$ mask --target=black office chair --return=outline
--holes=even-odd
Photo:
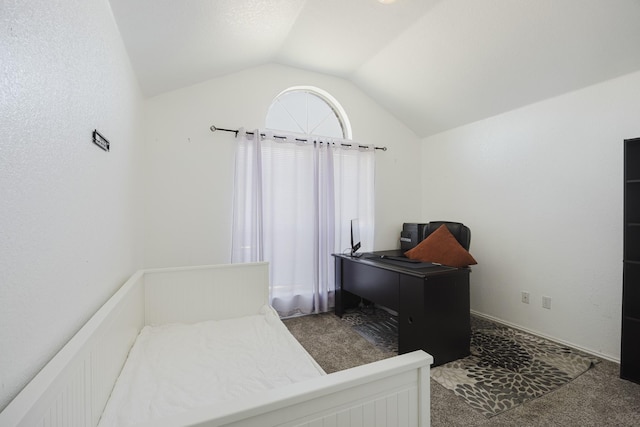
[[[471,236],[470,229],[463,224],[458,222],[438,221],[434,221],[427,223],[423,230],[423,234],[419,240],[422,241],[441,226],[444,224],[460,244],[463,247],[469,252],[470,242]]]

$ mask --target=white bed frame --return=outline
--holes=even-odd
[[[139,270],[122,286],[0,414],[0,427],[17,426],[31,427],[36,426],[96,426],[131,347],[143,325],[176,322],[188,323],[238,317],[255,314],[268,302],[268,265],[264,263]],[[160,427],[187,426],[355,426],[430,426],[430,383],[429,370],[434,358],[422,350],[260,393],[246,398],[199,408],[148,424]]]

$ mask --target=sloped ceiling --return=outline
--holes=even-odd
[[[382,4],[375,0],[109,0],[143,92],[151,96],[261,64],[278,63],[345,78],[362,89],[421,137],[433,134],[629,73],[640,69],[640,0],[398,0],[393,4]]]

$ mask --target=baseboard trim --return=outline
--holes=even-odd
[[[610,355],[605,354],[589,349],[580,346],[573,343],[544,334],[538,331],[532,330],[496,317],[478,312],[474,310],[470,310],[471,314],[513,328],[529,334],[537,336],[559,344],[564,345],[594,356],[603,359],[619,364],[621,360]]]

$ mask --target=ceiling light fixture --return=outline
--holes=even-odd
[[[380,3],[385,4],[390,4],[395,3],[396,0],[378,0]]]

